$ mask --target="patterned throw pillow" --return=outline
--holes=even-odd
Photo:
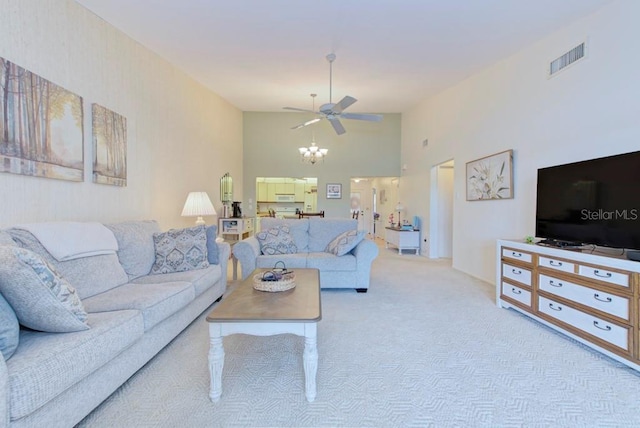
[[[87,314],[74,288],[50,265],[34,252],[18,247],[0,246],[0,291],[15,312],[20,324],[32,329],[47,332],[69,332],[85,330],[90,327],[86,324]]]
[[[365,231],[350,230],[340,234],[329,243],[326,248],[325,251],[333,254],[337,256],[342,256],[346,254],[358,245],[364,238]]]
[[[155,262],[151,271],[152,274],[160,274],[186,271],[206,268],[210,265],[207,259],[207,244],[206,229],[204,225],[181,229],[172,229],[163,233],[157,233],[153,235],[155,250]]]
[[[268,255],[287,254],[293,254],[297,253],[297,247],[291,234],[288,226],[285,225],[281,225],[258,233],[256,237],[259,241],[262,254]]]

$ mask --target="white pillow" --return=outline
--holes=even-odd
[[[325,251],[333,254],[337,256],[342,256],[348,253],[360,243],[364,238],[365,232],[363,231],[350,230],[340,234],[329,243],[326,248]]]
[[[20,324],[35,330],[54,333],[79,331],[88,329],[87,321],[87,314],[74,288],[50,265],[35,253],[23,248],[11,246],[0,246],[0,291],[15,312]]]
[[[181,229],[171,229],[167,232],[154,234],[153,237],[156,254],[155,261],[150,274],[160,274],[193,270],[206,268],[209,266],[207,248],[207,239],[205,225]]]
[[[284,225],[280,225],[258,233],[256,237],[259,241],[262,254],[268,255],[287,254],[293,254],[297,253],[297,247],[288,226]]]

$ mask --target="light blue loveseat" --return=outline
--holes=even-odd
[[[246,238],[233,246],[233,253],[240,263],[242,271],[242,279],[247,278],[255,268],[273,268],[278,261],[283,261],[287,268],[317,268],[320,272],[320,282],[321,288],[352,288],[359,292],[365,292],[369,289],[371,267],[373,260],[378,256],[378,248],[376,244],[368,239],[364,239],[345,255],[337,256],[326,251],[330,242],[340,234],[344,232],[357,229],[357,220],[349,219],[308,218],[292,219],[262,218],[261,223],[261,231],[266,231],[272,228],[283,225],[288,227],[296,247],[296,252],[292,254],[267,255],[262,253],[259,240],[254,236]]]
[[[99,255],[61,262],[52,257],[31,233],[20,229],[0,230],[0,248],[14,245],[31,250],[52,265],[76,290],[87,313],[88,330],[65,333],[48,333],[20,328],[18,347],[7,361],[0,353],[0,427],[73,427],[151,359],[207,308],[222,297],[227,285],[227,263],[231,250],[227,243],[216,243],[220,263],[196,270],[149,275],[155,259],[153,234],[160,231],[155,220],[107,225],[114,233],[118,246],[117,254]]]

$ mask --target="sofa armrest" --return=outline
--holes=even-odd
[[[352,250],[352,254],[356,257],[357,268],[356,279],[357,284],[355,288],[360,289],[369,289],[371,266],[373,261],[378,255],[379,252],[378,247],[372,240],[364,239]]]
[[[226,290],[227,278],[228,261],[231,254],[231,249],[229,243],[225,242],[217,242],[219,259],[219,263],[221,268],[221,272],[222,274],[221,278]]]
[[[260,255],[260,245],[258,240],[253,235],[233,245],[233,254],[240,263],[241,264],[242,278],[244,280],[255,270],[257,257]]]
[[[10,406],[9,398],[10,400],[9,389],[9,378],[7,366],[5,360],[0,353],[0,428],[6,428],[9,426],[10,416]]]

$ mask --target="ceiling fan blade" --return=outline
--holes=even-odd
[[[340,116],[341,118],[348,119],[362,120],[378,122],[382,121],[383,117],[382,115],[376,114],[371,114],[349,113],[341,113]]]
[[[319,122],[322,119],[320,118],[315,118],[310,120],[295,126],[290,129],[299,129],[306,126]]]
[[[332,111],[335,113],[340,113],[345,109],[353,104],[358,100],[354,98],[349,96],[345,96],[342,100],[333,106]]]
[[[342,124],[341,123],[337,118],[328,118],[328,119],[333,127],[337,134],[340,135],[344,134],[346,131]]]
[[[316,114],[319,113],[312,110],[298,108],[290,107],[283,107],[283,109],[292,110],[296,111],[312,113]]]

